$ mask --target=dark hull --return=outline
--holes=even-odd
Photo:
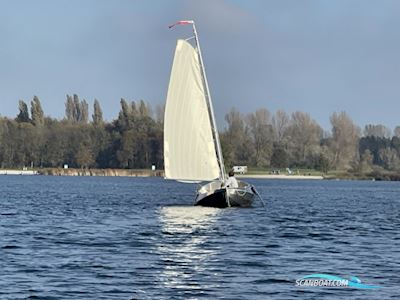
[[[203,198],[195,203],[196,206],[204,206],[209,207],[224,208],[228,207],[228,205],[226,199],[226,190],[224,189],[217,189],[219,190],[215,190],[215,192]]]
[[[233,207],[249,207],[252,205],[256,192],[253,186],[248,186],[241,188],[219,188],[209,192],[205,193],[198,193],[196,198],[195,205],[220,208]]]

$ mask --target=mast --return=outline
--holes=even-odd
[[[207,79],[204,65],[202,57],[200,45],[195,25],[194,21],[191,21],[193,28],[194,35],[198,51],[199,58],[204,82],[205,82],[206,92],[207,105],[211,116],[211,123],[213,131],[214,138],[217,148],[217,154],[218,160],[220,167],[220,180],[225,183],[226,177],[225,168],[224,163],[218,131],[214,114],[212,102]]]

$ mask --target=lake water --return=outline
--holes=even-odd
[[[290,299],[400,299],[400,182],[247,180],[256,186],[266,203],[265,209],[258,203],[251,209],[217,209],[192,206],[195,186],[176,183],[157,178],[52,177],[35,176],[0,176],[0,299]],[[357,289],[345,287],[295,287],[296,280],[313,273],[324,273],[344,277],[357,276],[364,284],[379,285],[381,289]]]

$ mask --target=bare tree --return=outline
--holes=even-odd
[[[358,144],[360,136],[360,130],[353,122],[346,112],[342,111],[343,112],[337,113],[336,112],[331,115],[330,120],[332,127],[332,148],[334,155],[335,166],[340,169],[350,169],[352,163],[356,162],[358,158]]]
[[[257,166],[269,166],[272,154],[273,138],[273,132],[271,123],[270,112],[266,109],[259,109],[254,113],[252,113],[247,116],[246,121],[254,148],[254,160]]]
[[[364,136],[369,137],[367,136],[372,136],[382,138],[390,138],[391,136],[391,130],[385,126],[380,124],[376,125],[372,124],[369,124],[365,126],[364,131]]]
[[[272,124],[276,139],[277,143],[282,143],[284,137],[286,133],[289,126],[289,123],[290,119],[288,115],[285,111],[281,110],[278,110],[272,118]]]
[[[383,163],[385,168],[389,170],[393,170],[396,171],[400,170],[400,159],[398,155],[397,151],[391,148],[384,148],[379,150],[379,156]]]
[[[241,113],[234,108],[232,108],[225,116],[225,120],[228,126],[225,132],[221,138],[223,142],[224,148],[224,155],[227,165],[232,165],[241,163],[241,153],[243,153],[243,146],[245,134],[245,129],[243,117]]]
[[[319,156],[320,152],[320,141],[323,134],[323,131],[316,121],[312,119],[308,113],[297,111],[292,114],[291,117],[289,126],[287,130],[288,147],[291,154],[291,165],[307,165],[309,159],[315,159]]]

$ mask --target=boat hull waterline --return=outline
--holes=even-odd
[[[224,208],[229,207],[251,207],[254,200],[257,192],[253,186],[244,182],[238,181],[239,187],[237,188],[221,187],[221,182],[215,181],[202,186],[198,191],[195,201],[195,205],[210,207]]]

